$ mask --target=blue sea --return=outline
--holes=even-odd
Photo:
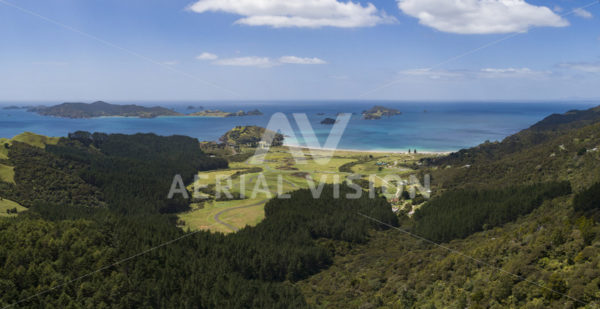
[[[9,138],[26,131],[49,136],[65,136],[70,132],[79,131],[134,134],[139,133],[155,133],[159,135],[185,135],[195,137],[202,141],[215,141],[227,131],[238,125],[256,125],[265,127],[274,113],[285,113],[301,142],[302,133],[294,122],[293,113],[306,113],[319,141],[323,146],[332,127],[319,124],[325,117],[336,118],[337,113],[354,113],[337,148],[385,151],[406,151],[413,148],[422,151],[453,151],[477,145],[487,140],[492,141],[500,140],[532,125],[553,113],[562,113],[574,109],[586,109],[600,104],[600,102],[506,103],[476,102],[433,102],[349,101],[312,101],[308,102],[290,101],[270,102],[200,102],[196,103],[158,102],[147,103],[139,102],[110,102],[117,104],[135,104],[147,106],[164,106],[186,113],[199,110],[186,110],[187,105],[202,106],[206,109],[216,109],[231,111],[259,109],[265,115],[255,116],[222,118],[200,117],[161,117],[152,119],[124,118],[68,119],[42,116],[22,110],[0,110],[0,136]],[[376,120],[362,120],[360,113],[376,104],[402,111],[402,115]],[[3,102],[2,106],[15,105],[22,106],[43,104],[51,106],[60,102],[26,103]]]

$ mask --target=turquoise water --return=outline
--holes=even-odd
[[[501,140],[506,137],[528,127],[552,113],[562,113],[572,109],[583,109],[598,105],[600,102],[573,103],[563,102],[543,104],[539,103],[459,103],[361,102],[324,101],[320,102],[286,102],[245,103],[239,102],[206,103],[192,104],[212,109],[216,108],[226,111],[249,110],[257,108],[263,112],[263,116],[234,117],[228,118],[190,117],[162,117],[151,119],[125,118],[69,119],[42,116],[22,110],[0,110],[0,137],[10,137],[26,131],[51,136],[65,136],[70,132],[81,130],[93,132],[120,133],[130,134],[151,132],[161,135],[188,135],[203,141],[217,140],[223,133],[238,125],[253,125],[266,126],[272,114],[282,112],[287,116],[298,137],[303,136],[292,118],[292,113],[306,113],[322,146],[331,130],[331,126],[321,125],[320,121],[327,117],[335,118],[337,112],[354,113],[342,137],[338,148],[349,149],[398,151],[406,151],[410,148],[422,151],[453,151],[463,148],[475,146],[487,140]],[[377,120],[362,120],[360,113],[376,104],[398,109],[403,112],[403,115]],[[167,102],[148,104],[138,103],[135,104],[168,106],[183,112],[188,104]],[[7,102],[1,105],[14,105]],[[124,104],[129,102],[111,102]],[[58,104],[54,102],[45,105]],[[31,105],[20,103],[16,105]]]

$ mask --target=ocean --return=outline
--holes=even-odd
[[[25,131],[50,136],[65,136],[69,133],[80,130],[92,132],[119,133],[131,134],[138,133],[154,133],[160,135],[185,135],[197,138],[202,141],[215,141],[227,131],[239,125],[256,125],[265,127],[274,113],[284,113],[302,143],[302,133],[294,121],[292,113],[305,113],[308,118],[321,145],[325,143],[332,126],[319,124],[325,117],[336,118],[337,113],[354,113],[337,148],[379,151],[407,151],[412,148],[422,152],[433,151],[453,151],[477,145],[485,141],[500,141],[506,137],[530,126],[553,113],[562,113],[574,109],[586,109],[600,104],[600,102],[506,103],[474,102],[432,102],[350,101],[312,101],[308,102],[290,101],[270,102],[200,102],[196,103],[158,102],[147,103],[137,102],[110,102],[117,104],[132,104],[171,107],[178,111],[188,113],[187,106],[202,106],[206,109],[219,109],[225,111],[251,110],[258,109],[263,112],[264,116],[253,116],[222,118],[200,117],[161,117],[152,119],[120,118],[68,119],[42,116],[22,110],[0,110],[0,137],[10,138]],[[362,120],[360,113],[376,104],[400,110],[404,114],[378,120]],[[19,107],[33,104],[18,102]],[[2,106],[16,105],[6,101]],[[60,104],[47,102],[43,105]]]

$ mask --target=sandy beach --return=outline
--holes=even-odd
[[[366,150],[358,149],[326,148],[313,148],[295,145],[284,144],[284,146],[292,149],[309,150],[314,152],[323,151],[328,151],[326,152],[334,151],[338,152],[359,153],[367,153],[388,154],[409,154],[408,150],[404,151],[396,150],[398,151],[388,150]],[[442,151],[438,152],[432,151],[420,151],[417,149],[418,152],[415,154],[432,155],[436,155],[440,156],[447,155],[453,152],[449,151]],[[412,152],[410,155],[414,155]]]

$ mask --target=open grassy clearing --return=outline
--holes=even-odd
[[[6,138],[0,138],[0,159],[8,159],[8,156],[9,148],[11,144],[11,140]]]
[[[26,210],[28,209],[24,207],[13,201],[5,199],[0,198],[0,217],[4,217],[15,216],[18,214],[8,214],[7,211],[8,210],[16,209],[18,213]]]
[[[232,176],[238,172],[244,171],[244,169],[229,168],[231,169],[226,169],[207,172],[202,172],[198,173],[199,179],[194,183],[187,188],[192,189],[195,184],[200,186],[205,185],[212,185],[216,184],[217,180],[222,177],[226,178]]]
[[[230,233],[232,230],[216,221],[215,216],[220,212],[227,209],[231,209],[237,207],[252,205],[264,200],[263,195],[256,198],[236,201],[208,202],[204,203],[203,208],[196,208],[191,211],[177,215],[179,216],[181,228],[195,230],[210,230],[216,232]],[[223,215],[220,219],[239,228],[243,227],[247,224],[254,225],[261,221],[264,217],[264,202],[262,205],[238,210],[232,210]],[[243,212],[244,216],[236,215],[239,212]],[[235,217],[233,221],[228,221]]]
[[[0,138],[0,159],[8,159],[9,149],[13,142],[19,142],[31,145],[36,147],[43,148],[47,145],[53,145],[57,144],[60,138],[56,137],[50,137],[39,135],[29,132],[25,132],[16,136],[11,139],[5,138]]]
[[[47,145],[56,145],[60,138],[56,137],[50,137],[39,135],[30,132],[26,132],[13,137],[12,141],[22,142],[36,147],[43,148]]]
[[[316,189],[322,179],[325,183],[344,182],[350,173],[340,171],[340,167],[348,163],[359,162],[352,168],[353,172],[364,175],[363,179],[369,180],[368,173],[380,176],[373,179],[376,187],[388,186],[389,190],[387,195],[390,199],[396,197],[396,188],[393,183],[387,183],[382,180],[386,175],[397,175],[406,181],[413,170],[408,168],[422,158],[430,155],[372,153],[345,151],[335,151],[330,161],[325,164],[313,159],[325,158],[328,152],[324,151],[309,151],[305,149],[295,149],[305,154],[305,159],[297,162],[287,147],[272,147],[262,160],[256,161],[251,159],[241,162],[230,162],[230,169],[199,173],[206,179],[199,180],[199,184],[210,185],[214,188],[224,188],[234,195],[243,193],[246,198],[241,200],[217,201],[208,201],[203,203],[203,207],[178,215],[183,228],[190,228],[191,230],[206,229],[213,231],[226,233],[234,231],[233,227],[238,229],[248,225],[252,226],[264,219],[264,205],[268,199],[283,194],[303,188],[309,188],[307,177],[311,178]],[[254,153],[254,149],[244,149],[243,151]],[[218,186],[216,181],[218,177],[222,178]],[[263,171],[257,172],[257,167]],[[216,221],[215,216],[222,222]],[[231,178],[230,182],[227,177]]]
[[[14,172],[14,167],[2,164],[0,164],[0,181],[6,182],[9,183],[15,183],[14,178],[15,173]]]
[[[238,209],[234,209],[220,216],[221,220],[222,220],[240,229],[246,226],[253,226],[261,222],[265,218],[264,211],[264,203],[260,206]]]

